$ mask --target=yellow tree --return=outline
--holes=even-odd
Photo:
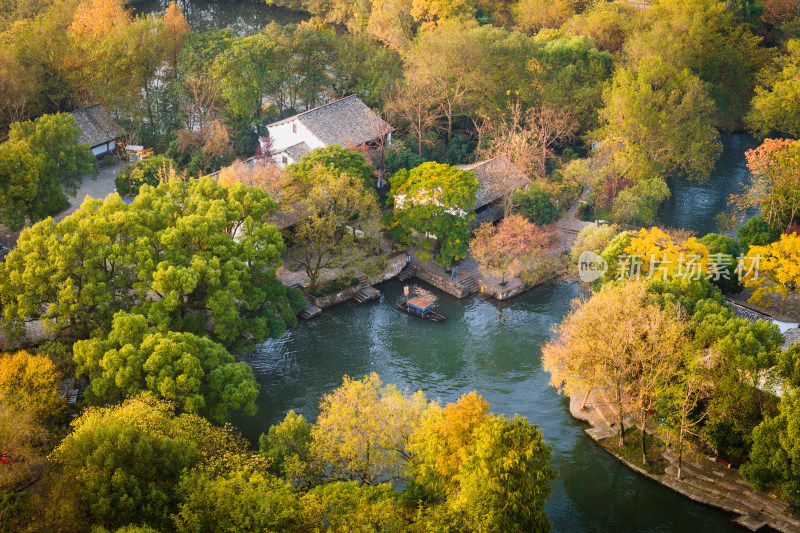
[[[766,246],[751,246],[749,250],[748,259],[753,265],[740,265],[739,267],[744,274],[742,280],[745,287],[753,289],[753,294],[748,301],[761,305],[769,306],[772,302],[773,295],[781,296],[781,313],[785,312],[785,303],[788,296],[797,292],[800,287],[800,237],[795,233],[782,235],[779,241]]]
[[[164,41],[170,65],[173,70],[177,68],[177,57],[181,47],[182,37],[192,32],[177,2],[172,1],[167,8],[163,20],[163,30],[162,37]]]
[[[467,457],[471,446],[475,440],[475,431],[488,419],[489,403],[474,391],[461,396],[457,402],[449,404],[443,408],[435,405],[427,411],[413,440],[412,450],[415,455],[415,461],[413,467],[415,480],[430,485],[446,493],[454,492],[458,486],[457,475]]]
[[[28,352],[21,351],[11,354],[3,354],[0,358],[0,404],[12,405],[22,409],[29,410],[38,418],[44,418],[58,414],[64,405],[64,401],[59,396],[57,389],[61,376],[53,363],[48,357],[28,354]]]
[[[681,317],[675,308],[661,306],[650,300],[646,282],[629,280],[624,282],[604,285],[601,290],[586,301],[575,301],[573,310],[556,329],[557,337],[543,348],[543,366],[551,375],[551,384],[569,396],[597,388],[601,389],[613,404],[618,418],[619,444],[624,446],[624,414],[631,404],[644,409],[659,395],[663,380],[674,366],[682,330]],[[646,416],[642,414],[642,423],[646,422]]]
[[[694,237],[678,241],[658,227],[653,227],[649,229],[643,229],[633,234],[630,244],[625,248],[628,258],[625,264],[629,274],[639,270],[644,277],[650,278],[685,277],[691,279],[695,279],[706,276],[713,267],[709,266],[709,253],[707,248]]]
[[[382,482],[405,479],[405,464],[410,458],[411,436],[418,426],[424,413],[428,408],[428,402],[421,391],[411,394],[405,394],[392,385],[384,386],[376,372],[355,381],[346,375],[341,387],[323,397],[320,403],[321,412],[311,431],[310,457],[323,467],[323,475],[334,480],[343,481],[355,480],[370,485],[377,485]]]

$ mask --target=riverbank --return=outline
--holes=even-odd
[[[789,515],[790,506],[773,495],[757,493],[741,477],[736,470],[728,467],[704,455],[685,449],[681,463],[681,479],[677,480],[678,459],[676,451],[669,446],[662,455],[668,464],[663,474],[654,474],[647,471],[606,447],[600,446],[621,463],[642,475],[696,502],[715,507],[736,515],[734,522],[752,531],[756,531],[765,526],[787,533],[800,531],[800,520]],[[586,422],[592,426],[584,431],[597,442],[614,437],[618,434],[616,422],[618,415],[602,390],[591,390],[582,409],[583,394],[577,394],[570,398],[569,406],[570,414],[575,418]],[[636,423],[632,413],[626,413],[624,423],[626,427],[634,427]],[[658,435],[658,428],[648,426],[648,431]]]

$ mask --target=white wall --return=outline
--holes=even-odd
[[[323,142],[311,133],[297,118],[278,125],[268,127],[269,135],[271,139],[273,153],[277,153],[288,147],[295,145],[301,142],[305,142],[308,146],[310,150],[327,146]],[[293,133],[292,125],[297,126],[297,132]]]
[[[112,151],[116,146],[115,142],[110,142],[103,145],[100,145],[91,149],[92,153],[97,157],[102,156]]]

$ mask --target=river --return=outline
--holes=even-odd
[[[192,0],[177,0],[192,31],[197,32],[211,31],[226,28],[230,28],[235,35],[240,36],[252,35],[260,32],[262,28],[271,22],[276,22],[280,24],[296,24],[304,20],[308,20],[311,16],[306,13],[293,11],[267,4],[265,0],[238,1]],[[135,14],[163,14],[171,0],[142,0],[134,2],[130,2]]]
[[[449,318],[439,325],[403,314],[393,306],[402,295],[403,284],[393,281],[378,286],[384,299],[360,306],[348,302],[325,311],[321,316],[293,329],[242,358],[251,365],[262,388],[256,417],[236,420],[237,424],[252,441],[292,409],[314,420],[320,396],[340,385],[343,374],[358,378],[374,370],[384,381],[409,390],[422,389],[429,396],[448,403],[475,389],[491,403],[491,411],[511,416],[517,412],[540,426],[553,450],[553,466],[560,471],[546,509],[556,531],[638,532],[743,531],[723,512],[693,502],[627,469],[602,450],[582,431],[586,426],[570,417],[567,400],[556,393],[541,365],[539,350],[580,292],[578,285],[568,284],[533,290],[507,302],[486,302],[470,298],[461,301],[414,279],[409,283],[415,292],[438,300],[438,310]],[[745,136],[724,137],[725,151],[712,178],[704,184],[690,183],[676,185],[673,208],[664,212],[665,223],[686,227],[702,234],[715,229],[714,215],[726,206],[725,200],[747,176],[743,153],[753,142]]]

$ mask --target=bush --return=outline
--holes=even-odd
[[[512,200],[515,212],[525,217],[531,222],[539,226],[550,224],[556,220],[558,214],[551,194],[538,184],[532,183],[525,190],[514,193]]]
[[[770,244],[777,241],[780,237],[780,233],[771,229],[761,214],[749,220],[741,227],[737,230],[737,237],[742,249],[746,252],[752,245],[761,246]]]
[[[727,270],[727,280],[723,274],[718,280],[711,279],[712,283],[721,289],[721,291],[727,293],[737,293],[741,291],[742,287],[738,282],[737,276],[735,272],[737,264],[737,259],[742,252],[741,247],[737,241],[729,237],[714,233],[710,233],[699,239],[699,242],[706,246],[710,255],[719,254],[723,254],[723,259],[718,266],[722,274]]]
[[[387,177],[392,175],[402,169],[410,170],[426,161],[423,158],[419,157],[416,152],[412,151],[408,146],[404,140],[394,140],[391,145],[387,147],[384,163],[384,173]]]
[[[161,155],[157,155],[129,165],[128,165],[120,171],[115,179],[115,186],[118,193],[124,197],[138,194],[139,188],[145,184],[153,186],[157,186],[159,182],[159,177],[162,173],[166,173],[170,169],[175,169],[177,165],[171,158]]]
[[[581,230],[573,244],[571,252],[572,258],[575,262],[583,251],[591,251],[600,254],[617,234],[619,229],[616,225],[604,226],[588,225]]]

